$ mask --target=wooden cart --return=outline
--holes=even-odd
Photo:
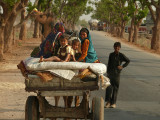
[[[26,91],[31,92],[36,92],[38,96],[29,96],[27,100],[26,99],[25,112],[25,120],[40,120],[41,117],[44,120],[47,118],[62,118],[79,119],[83,119],[88,120],[86,119],[97,120],[104,120],[104,102],[102,97],[94,97],[91,104],[89,106],[89,99],[91,91],[98,90],[99,88],[99,78],[95,74],[91,74],[91,75],[85,77],[81,79],[78,77],[74,77],[71,81],[56,77],[52,80],[47,82],[42,82],[40,78],[34,75],[30,75],[26,80],[25,78]],[[83,96],[80,105],[77,107],[72,107],[68,108],[64,107],[57,107],[50,104],[49,103],[45,98],[46,97],[53,97],[56,96]]]

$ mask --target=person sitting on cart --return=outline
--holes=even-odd
[[[56,56],[59,48],[60,46],[60,44],[59,39],[61,35],[65,32],[65,29],[63,23],[59,22],[54,26],[54,28],[50,34],[49,32],[49,34],[46,38],[40,45],[41,46],[37,47],[32,51],[31,56],[32,57],[39,57],[43,56],[44,58],[48,58],[52,56]]]
[[[93,46],[90,33],[88,29],[86,28],[82,28],[79,33],[79,38],[81,42],[81,53],[82,51],[81,55],[77,61],[81,62],[92,63],[100,63],[99,59],[98,58],[95,50]],[[76,106],[78,106],[80,102],[79,97],[80,96],[76,96],[75,101]],[[82,70],[80,74],[83,76],[86,76],[82,74],[84,73],[84,74],[90,71],[88,70],[90,69],[84,69],[86,70]],[[102,82],[103,84],[103,79]]]
[[[61,35],[61,36],[59,40],[60,40],[60,45],[61,45],[58,51],[57,56],[52,56],[48,58],[43,58],[43,56],[41,56],[40,61],[41,62],[55,61],[56,62],[69,62],[70,61],[71,53],[71,48],[72,50],[71,46],[68,45],[68,40],[69,36],[65,34]]]
[[[71,61],[75,61],[76,62],[79,58],[81,55],[81,51],[79,49],[80,45],[80,41],[78,39],[74,39],[73,41],[72,39],[72,46],[71,57]]]
[[[95,50],[92,43],[91,36],[88,29],[86,28],[82,28],[79,33],[79,37],[81,41],[81,48],[82,54],[78,60],[79,62],[94,63],[100,63],[100,61],[99,61]]]

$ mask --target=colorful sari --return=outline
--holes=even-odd
[[[85,62],[88,63],[92,63],[97,62],[95,63],[99,62],[98,58],[97,57],[96,51],[95,51],[92,43],[90,34],[88,29],[86,28],[85,28],[88,32],[87,36],[89,36],[83,40],[82,39],[80,36],[80,34],[79,32],[79,37],[81,41],[81,48],[82,54],[78,60],[79,61]]]

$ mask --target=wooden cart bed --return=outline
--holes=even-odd
[[[37,75],[28,75],[28,78],[25,79],[26,91],[30,91],[28,92],[35,91],[55,91],[72,90],[90,90],[90,91],[94,90],[98,90],[99,88],[98,83],[98,79],[99,79],[97,75],[93,74],[89,74],[91,75],[85,76],[85,77],[81,79],[80,77],[76,77],[76,76],[71,80],[67,80],[59,77],[55,77],[51,80],[47,82],[43,82]]]

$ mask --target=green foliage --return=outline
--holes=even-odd
[[[39,0],[38,5],[42,6],[41,7],[41,11],[43,11],[43,12],[47,10],[45,9],[47,9],[52,5],[48,3],[51,1],[49,0]]]
[[[84,1],[80,0],[68,0],[67,4],[66,5],[63,10],[63,13],[65,17],[68,21],[70,21],[74,22],[74,23],[78,21],[80,16],[83,14],[89,14],[93,9],[93,8],[89,6],[90,7],[86,7],[87,3],[87,0],[82,0]]]
[[[11,10],[15,3],[19,2],[21,0],[2,0],[3,2],[7,4],[9,9]]]
[[[148,13],[148,9],[144,9],[146,10],[140,10],[138,14],[136,16],[137,19],[139,20],[145,17],[146,17],[146,16]]]
[[[62,19],[68,22],[73,24],[77,22],[82,14],[88,14],[92,12],[93,10],[94,9],[90,6],[87,6],[87,1],[88,2],[89,2],[88,4],[92,4],[91,0],[39,0],[38,6],[34,6],[30,1],[27,8],[27,9],[29,12],[33,10],[35,8],[39,9],[36,7],[40,6],[42,12],[44,12],[49,8],[55,16],[58,19]]]
[[[102,0],[100,1],[95,3],[96,9],[94,12],[94,15],[93,13],[92,18],[97,19],[101,21],[104,21],[109,23],[113,23],[119,25],[117,24],[121,24],[122,20],[124,22],[129,20],[128,13],[128,6],[125,6],[126,0]]]
[[[85,15],[86,13],[86,15],[92,12],[93,12],[93,7],[89,6],[87,7],[86,8]]]
[[[146,17],[149,11],[148,8],[145,3],[147,3],[143,0],[137,0],[136,5],[137,3],[138,8],[137,6],[135,17],[135,24],[139,23],[142,19]]]
[[[5,3],[6,3],[11,7],[13,7],[15,3],[19,2],[21,0],[1,0]]]
[[[27,11],[30,12],[35,8],[38,7],[33,5],[32,6],[32,2],[29,2],[27,7]]]

